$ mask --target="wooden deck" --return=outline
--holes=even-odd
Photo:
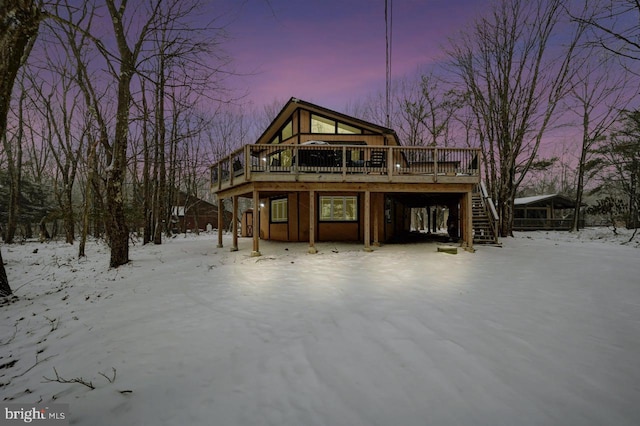
[[[244,186],[250,183],[293,183],[356,184],[379,184],[385,186],[403,184],[428,184],[433,188],[434,184],[475,184],[480,182],[479,167],[479,158],[481,152],[477,149],[372,146],[360,145],[260,145],[245,146],[222,159],[211,167],[211,186],[213,193],[223,192]]]

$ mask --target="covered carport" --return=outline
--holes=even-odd
[[[444,236],[456,242],[462,238],[463,222],[461,215],[465,194],[457,193],[391,193],[387,195],[395,204],[403,207],[404,213],[402,220],[396,217],[393,241],[401,242],[410,241],[422,241]]]

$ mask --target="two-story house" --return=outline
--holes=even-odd
[[[211,187],[220,202],[226,199],[233,199],[234,217],[238,217],[238,196],[253,199],[253,255],[260,255],[259,240],[309,241],[309,252],[314,253],[316,241],[358,241],[363,243],[365,250],[392,239],[399,233],[410,230],[410,209],[438,205],[449,207],[449,229],[465,249],[473,246],[473,192],[480,181],[478,149],[402,146],[394,130],[348,116],[292,97],[255,143],[240,148],[211,167]],[[237,249],[237,229],[233,229],[233,249]],[[218,236],[218,246],[222,246],[222,232]]]

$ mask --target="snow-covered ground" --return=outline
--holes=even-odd
[[[108,250],[101,242],[89,245],[86,259],[75,260],[77,247],[58,243],[30,243],[2,248],[12,286],[19,299],[0,308],[0,394],[5,402],[69,402],[72,425],[368,425],[640,425],[640,251],[637,243],[619,244],[608,230],[589,229],[579,233],[522,233],[504,240],[503,248],[478,246],[476,253],[437,254],[435,244],[386,245],[366,254],[359,245],[319,243],[319,254],[307,254],[307,244],[261,242],[262,257],[250,258],[251,240],[241,239],[239,252],[229,252],[230,237],[225,235],[225,248],[216,248],[216,234],[173,238],[160,246],[132,246],[130,264],[116,270],[108,268]],[[53,381],[57,372],[61,380],[82,379],[95,387]]]

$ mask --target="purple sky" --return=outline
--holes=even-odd
[[[224,47],[233,60],[235,69],[249,75],[232,79],[231,84],[235,87],[248,92],[248,100],[259,106],[278,100],[286,100],[293,96],[334,109],[343,110],[346,104],[373,93],[385,91],[385,37],[384,0],[247,0],[241,4],[236,0],[223,0],[224,7],[233,11],[234,18],[227,29],[231,39]],[[394,0],[393,5],[393,31],[392,76],[396,77],[413,73],[420,67],[435,61],[441,56],[448,36],[453,35],[489,4],[489,0]]]

